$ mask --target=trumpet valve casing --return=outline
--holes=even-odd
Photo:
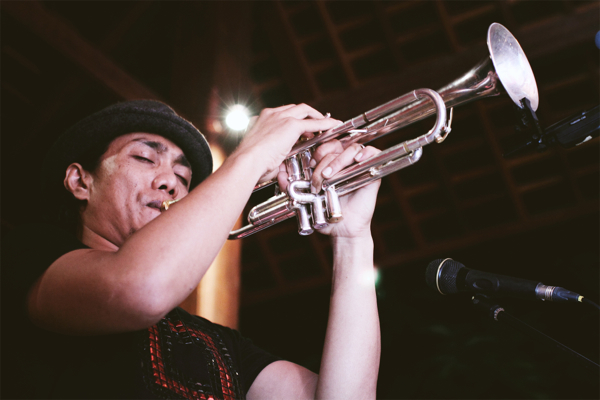
[[[325,191],[325,196],[327,208],[328,218],[329,223],[336,223],[342,221],[343,217],[339,200],[339,197],[335,190],[335,186],[329,186]]]

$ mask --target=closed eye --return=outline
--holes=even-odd
[[[155,163],[151,160],[145,157],[139,156],[134,155],[133,158],[137,160],[142,162],[146,162],[154,164]]]
[[[176,174],[176,175],[178,178],[186,188],[188,187],[188,183],[187,178],[186,180],[183,176],[179,175]]]

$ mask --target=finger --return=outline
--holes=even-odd
[[[344,150],[342,144],[337,140],[331,140],[317,147],[313,153],[312,158],[311,165],[313,168],[328,154],[341,154]]]
[[[362,150],[363,150],[361,146],[357,144],[353,144],[347,148],[327,165],[322,171],[321,175],[325,178],[329,178],[331,177],[344,168],[354,163],[356,155]]]
[[[296,104],[287,104],[289,105],[285,105],[273,108],[266,108],[262,110],[265,111],[268,113],[271,113],[282,112],[286,110],[290,109],[297,106]]]
[[[354,160],[357,162],[363,161],[368,159],[381,152],[381,150],[371,146],[367,146],[365,147],[361,146],[361,150],[355,155]]]
[[[337,120],[329,118],[315,119],[303,119],[301,120],[293,118],[288,118],[286,123],[296,125],[293,129],[297,129],[298,135],[307,134],[314,134],[314,132],[323,131],[330,129],[340,124],[342,122]]]
[[[316,132],[322,133],[323,131],[327,131],[333,128],[342,124],[343,122],[339,120],[329,118],[325,118],[321,120],[323,121],[327,120],[331,121],[331,124],[327,124],[326,127],[316,130],[309,132],[304,133],[302,136],[303,137],[307,140],[314,138],[316,136]]]
[[[277,180],[279,187],[280,192],[286,192],[289,184],[287,171],[283,170],[280,169],[280,170],[277,175]]]
[[[312,118],[313,119],[325,119],[324,115],[315,109],[311,107],[306,104],[299,104],[285,110],[283,113],[286,116],[291,116],[298,119]]]
[[[316,193],[320,192],[322,188],[322,183],[324,179],[323,171],[329,168],[330,163],[334,161],[341,154],[332,153],[328,153],[330,154],[325,155],[321,160],[316,166],[313,172],[311,183],[311,192]]]
[[[320,191],[323,180],[327,179],[335,175],[340,171],[350,165],[362,159],[367,159],[380,152],[377,148],[371,147],[364,148],[358,144],[352,144],[340,154],[332,158],[330,154],[326,155],[316,167],[313,173],[312,185]]]

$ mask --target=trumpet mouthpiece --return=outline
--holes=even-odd
[[[163,201],[160,208],[161,212],[168,210],[171,205],[179,201],[179,199],[175,200]]]

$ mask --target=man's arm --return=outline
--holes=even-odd
[[[380,355],[380,336],[372,262],[372,240],[365,238],[356,243],[340,241],[334,245],[335,256],[331,304],[322,361],[319,376],[303,367],[286,361],[278,361],[267,366],[258,376],[248,392],[248,400],[315,399],[375,399]]]
[[[300,366],[285,362],[277,362],[270,365],[259,374],[248,394],[248,399],[299,399],[310,398],[333,399],[375,399],[380,355],[380,332],[375,289],[373,259],[373,242],[370,232],[370,224],[379,185],[379,181],[342,198],[343,222],[331,225],[323,231],[332,236],[334,255],[332,289],[328,323],[319,376]],[[361,149],[358,145],[345,150],[332,151],[326,147],[338,145],[333,143],[317,151],[314,157],[320,162],[315,171],[316,177],[312,182],[317,186],[322,179],[318,176],[330,166],[332,176],[354,160],[368,158],[378,151],[372,148]]]
[[[187,297],[197,285],[227,238],[229,232],[245,205],[256,182],[262,177],[266,179],[272,177],[298,137],[303,134],[328,129],[340,122],[326,118],[306,105],[292,105],[264,111],[239,147],[219,169],[177,204],[133,234],[119,247],[104,244],[90,233],[91,243],[85,241],[92,249],[73,251],[56,260],[33,286],[28,298],[29,315],[37,324],[51,330],[72,334],[96,334],[127,331],[145,328],[155,323]]]

